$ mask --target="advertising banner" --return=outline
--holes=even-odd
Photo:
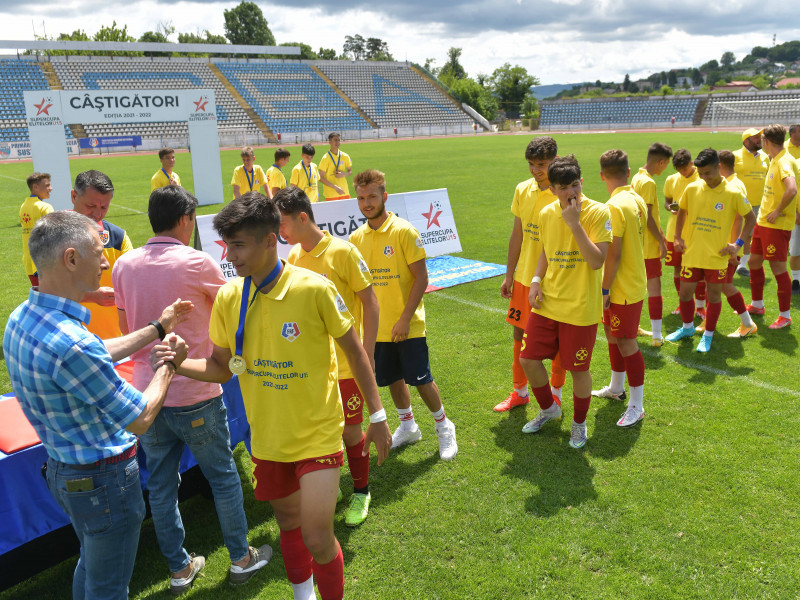
[[[133,147],[142,145],[142,136],[118,136],[116,137],[99,137],[83,138],[78,140],[80,148],[87,149],[113,147]]]

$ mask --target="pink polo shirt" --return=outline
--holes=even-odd
[[[129,331],[140,329],[161,315],[163,308],[178,298],[193,301],[194,310],[186,321],[177,325],[175,332],[187,341],[189,358],[206,358],[212,353],[213,345],[208,336],[211,309],[218,290],[226,281],[216,261],[208,254],[186,246],[176,239],[164,236],[151,238],[145,246],[130,251],[117,260],[112,275],[117,308],[125,311]],[[164,405],[174,407],[191,405],[221,395],[221,388],[219,384],[196,381],[176,374],[170,386]],[[150,350],[154,343],[130,356],[134,363],[133,386],[142,392],[152,380],[153,374],[149,361]]]

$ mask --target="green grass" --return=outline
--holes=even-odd
[[[384,466],[372,470],[373,503],[368,521],[354,531],[344,527],[343,504],[337,513],[336,530],[345,554],[346,597],[362,599],[551,598],[731,599],[796,597],[800,585],[798,551],[798,415],[797,330],[768,331],[766,324],[777,312],[774,281],[768,276],[766,295],[768,315],[756,338],[737,341],[717,336],[711,356],[699,356],[689,342],[655,350],[646,345],[645,421],[633,430],[621,430],[614,424],[624,408],[620,403],[595,399],[588,416],[589,441],[582,452],[568,448],[571,382],[565,387],[564,420],[528,437],[519,430],[534,413],[533,406],[498,415],[490,408],[510,392],[511,330],[503,321],[507,302],[499,297],[499,277],[426,295],[432,367],[448,413],[457,426],[460,453],[453,463],[439,462],[433,424],[418,397],[413,402],[424,437],[420,443],[393,454]],[[372,167],[386,171],[390,193],[447,186],[466,257],[504,264],[512,218],[509,211],[515,184],[529,176],[523,154],[528,136],[482,136],[453,139],[345,144],[357,170]],[[248,457],[241,446],[237,450],[252,544],[272,543],[277,556],[263,574],[241,589],[230,588],[224,579],[229,564],[212,503],[198,496],[182,505],[189,550],[208,555],[209,565],[188,597],[290,598],[278,546],[278,530],[268,506],[253,500]],[[608,195],[599,177],[598,155],[612,146],[628,151],[635,172],[653,140],[696,151],[708,146],[734,149],[740,145],[738,134],[627,133],[555,136],[563,153],[575,152],[584,167],[585,194],[603,202]],[[128,230],[136,247],[149,237],[147,217],[127,209],[145,211],[149,178],[158,164],[153,156],[72,160],[73,173],[96,166],[110,174],[118,189],[108,218]],[[23,180],[32,167],[28,164],[0,164],[1,248],[7,260],[0,300],[3,319],[25,297],[27,285],[19,256],[18,207],[25,193]],[[156,544],[152,522],[145,521],[131,588],[133,598],[166,597],[168,570]],[[0,595],[0,599],[68,597],[74,558]],[[609,368],[605,339],[596,344],[591,371],[598,388],[608,382]],[[663,281],[666,312],[678,304],[668,268]],[[718,331],[734,331],[739,319],[724,307]],[[188,155],[179,154],[177,169],[191,190]],[[233,150],[222,154],[224,181],[239,158]],[[666,316],[663,327],[667,333],[679,325],[679,317]],[[259,163],[269,164],[270,149],[258,150]],[[347,500],[350,481],[345,468],[342,486]],[[735,280],[749,301],[745,279]],[[202,208],[202,213],[219,211],[219,205]],[[10,390],[2,368],[2,391]]]

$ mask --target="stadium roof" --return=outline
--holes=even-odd
[[[51,51],[56,50],[62,51],[117,52],[171,52],[194,53],[235,54],[266,55],[301,55],[300,47],[288,46],[253,46],[249,45],[174,43],[130,42],[57,41],[5,40],[0,40],[0,48],[6,49]]]

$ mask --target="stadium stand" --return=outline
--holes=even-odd
[[[364,61],[355,62],[333,61],[319,61],[313,63],[368,115],[379,127],[403,127],[433,124],[454,125],[461,124],[471,127],[473,121],[452,100],[404,63]]]
[[[23,92],[29,90],[50,90],[50,87],[39,65],[34,61],[11,59],[0,59],[0,142],[24,141],[28,139],[28,132],[26,120]],[[73,137],[71,130],[65,126],[65,135],[69,138]]]
[[[568,100],[564,101],[542,101],[540,127],[547,130],[556,127],[573,128],[577,127],[633,125],[654,125],[663,126],[669,124],[674,116],[676,125],[695,125],[696,111],[701,98],[697,96],[652,96],[648,97],[630,97]]]
[[[220,71],[246,101],[272,132],[293,132],[370,129],[371,125],[366,121],[315,72],[308,63],[296,61],[262,61],[256,62],[224,62],[216,63]]]

